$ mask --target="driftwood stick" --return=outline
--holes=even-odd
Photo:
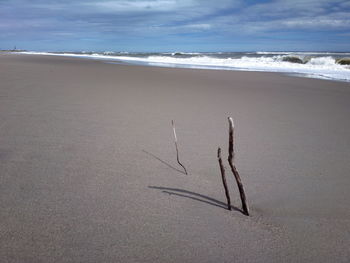
[[[244,213],[248,216],[249,216],[249,210],[243,185],[239,174],[234,163],[234,128],[233,119],[230,117],[228,117],[229,125],[229,152],[228,161],[231,168],[231,170],[236,180],[239,191],[242,204],[242,209]]]
[[[188,174],[186,169],[184,165],[180,162],[179,157],[178,149],[177,140],[176,132],[175,128],[175,124],[173,120],[172,119],[172,124],[174,137],[176,150],[177,157],[177,161],[180,166],[182,166],[182,168],[183,168],[186,175]]]
[[[219,146],[217,154],[219,164],[222,177],[223,185],[225,190],[225,194],[227,199],[227,206],[228,210],[232,210],[231,205],[231,203],[229,191],[227,185],[225,173],[225,169],[222,162],[221,153],[221,149]]]

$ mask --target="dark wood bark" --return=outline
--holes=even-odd
[[[228,210],[232,210],[231,205],[231,203],[229,191],[227,185],[225,171],[225,169],[223,165],[221,155],[221,151],[220,146],[218,149],[217,156],[220,168],[222,179],[223,185],[225,190],[225,194],[227,199],[227,206]]]
[[[228,119],[229,123],[229,152],[228,161],[231,168],[231,170],[236,180],[239,191],[242,204],[242,209],[244,213],[248,216],[249,216],[249,208],[247,202],[245,193],[243,185],[239,174],[234,163],[234,127],[233,120],[230,116]]]
[[[177,138],[176,134],[175,125],[174,121],[172,119],[172,124],[174,136],[176,151],[177,157],[177,161],[180,166],[184,169],[184,173],[187,175],[188,174],[186,169],[184,165],[180,162],[179,157],[178,147],[177,142]]]

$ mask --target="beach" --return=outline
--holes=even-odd
[[[289,76],[277,73],[149,67],[78,58],[3,53],[0,58],[0,257],[2,262],[350,262],[350,256],[350,164],[350,83]],[[245,188],[251,213],[249,218],[239,211],[241,206],[237,187],[226,160],[228,145],[228,116],[233,117],[235,124],[236,164]],[[228,211],[216,153],[219,145],[222,149],[231,197],[235,209]],[[188,175],[183,174],[177,162],[171,120],[175,120],[180,159],[188,171]]]

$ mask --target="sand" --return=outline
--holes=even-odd
[[[0,54],[0,262],[297,262],[350,262],[350,224],[350,84],[269,73],[179,69],[109,64],[104,62],[75,58],[13,54]],[[248,217],[236,210],[225,210],[225,197],[216,156],[217,147],[222,146],[224,158],[227,158],[228,116],[234,117],[236,130],[236,163],[244,184],[252,215]],[[185,176],[177,164],[171,124],[171,119],[175,120],[181,159],[190,174]],[[240,208],[239,194],[233,178],[227,168],[228,181],[234,206]]]

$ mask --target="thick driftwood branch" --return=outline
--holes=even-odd
[[[229,191],[227,185],[225,173],[225,169],[222,162],[221,153],[221,149],[219,146],[217,154],[219,164],[222,177],[223,185],[225,190],[225,194],[227,199],[227,204],[228,210],[231,210],[231,203]]]
[[[239,191],[242,204],[242,209],[244,213],[248,216],[249,216],[249,208],[247,202],[245,193],[241,179],[239,174],[234,163],[234,128],[233,119],[230,117],[228,117],[229,125],[229,152],[228,161],[231,168],[231,170],[236,180]]]
[[[172,119],[172,124],[174,136],[176,151],[177,157],[177,161],[180,166],[182,166],[182,168],[183,168],[186,175],[188,174],[186,169],[184,165],[180,162],[179,157],[178,149],[177,140],[176,132],[175,128],[175,124],[173,120]]]

